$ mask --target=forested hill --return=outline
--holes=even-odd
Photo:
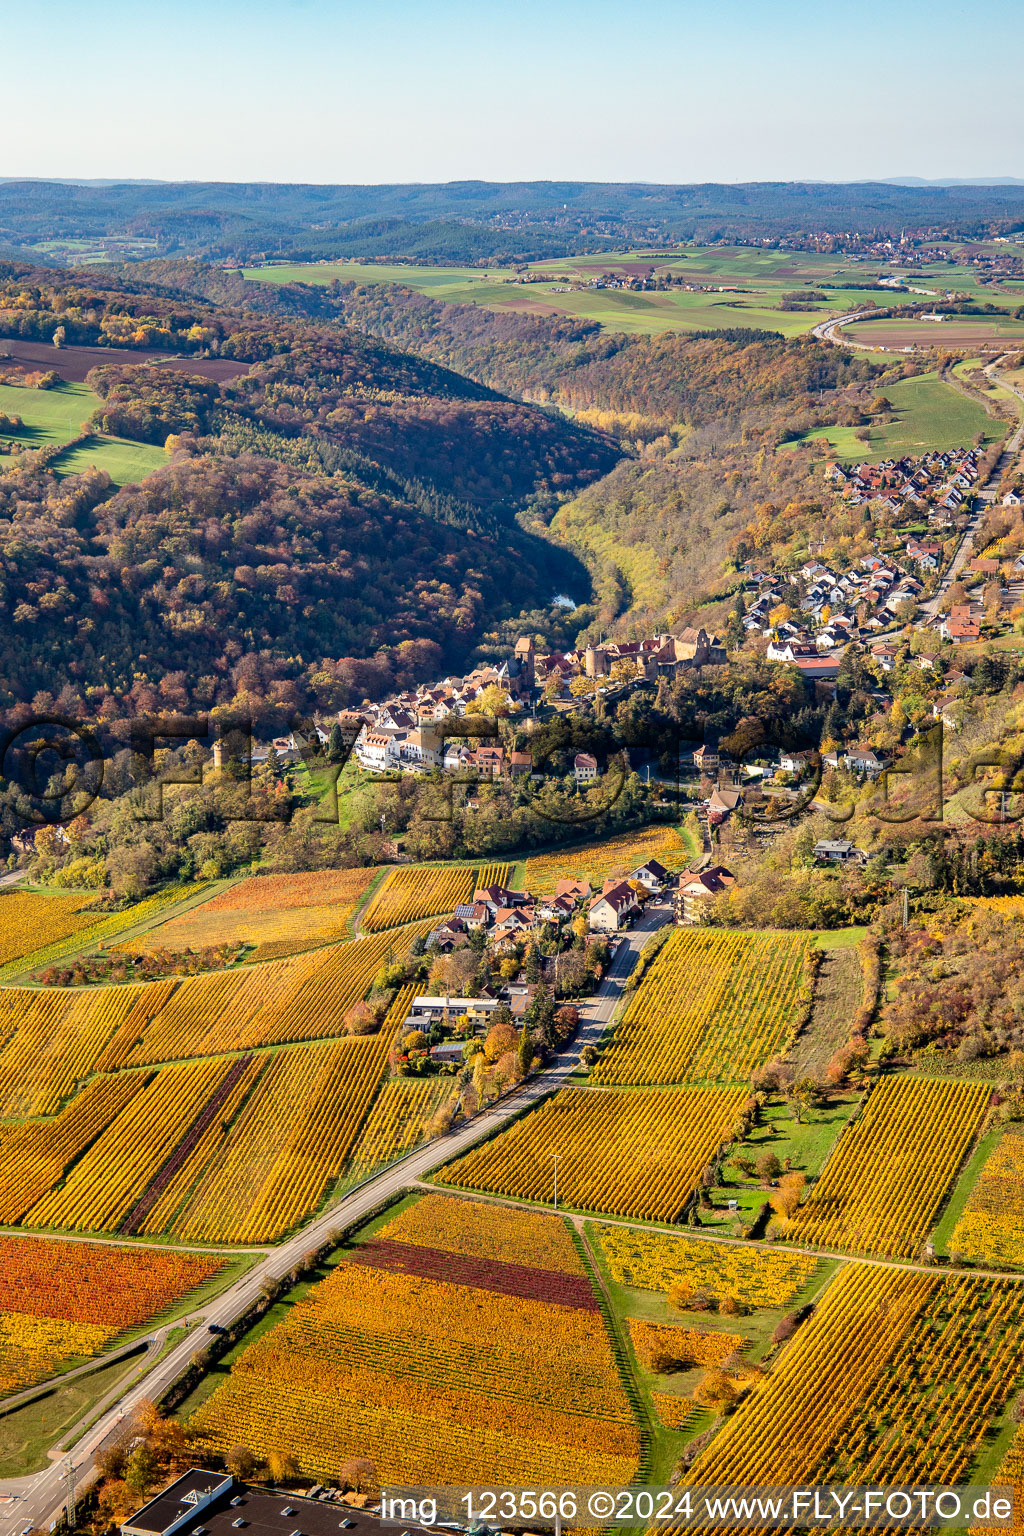
[[[756,511],[793,541],[822,524],[821,481],[809,452],[776,451],[818,425],[840,421],[853,426],[864,420],[882,369],[864,357],[805,338],[786,339],[774,332],[740,330],[649,337],[607,333],[594,323],[563,317],[495,313],[478,306],[447,304],[394,285],[248,285],[236,274],[190,262],[154,262],[139,269],[153,284],[196,291],[255,313],[350,327],[401,347],[503,392],[554,405],[615,434],[635,451],[552,516],[540,506],[530,525],[566,546],[587,563],[599,598],[593,629],[641,634],[669,623],[723,623],[728,580],[726,565],[737,537]]]
[[[906,231],[973,238],[1018,228],[1024,213],[1024,186],[908,186],[879,183],[646,184],[577,182],[457,183],[371,186],[238,183],[126,183],[97,185],[23,180],[0,182],[0,245],[22,248],[54,238],[99,239],[116,230],[153,243],[158,253],[244,258],[269,253],[299,257],[392,255],[450,261],[542,256],[680,240],[769,239],[806,232],[862,232],[884,237]]]
[[[30,417],[33,379],[46,388],[52,372],[82,379],[82,355],[100,360],[86,377],[96,396],[92,430],[167,447],[170,464],[139,487],[116,490],[103,473],[60,477],[60,447],[0,458],[0,613],[5,625],[0,704],[46,695],[145,700],[168,674],[177,702],[228,703],[242,691],[267,709],[276,699],[335,706],[463,662],[486,633],[567,589],[586,597],[587,574],[566,552],[519,528],[514,514],[534,502],[547,506],[606,473],[622,455],[610,438],[499,394],[434,362],[346,328],[236,312],[138,282],[7,266],[0,271],[0,369],[16,388],[5,391]],[[42,375],[19,359],[19,342],[54,365]]]
[[[530,496],[567,489],[606,473],[619,455],[607,439],[503,397],[491,389],[429,359],[348,327],[316,325],[281,314],[242,313],[139,280],[130,269],[125,277],[41,271],[0,263],[0,335],[47,343],[58,335],[63,344],[118,348],[122,353],[116,375],[103,370],[94,381],[107,403],[100,420],[105,431],[161,444],[168,434],[229,429],[231,446],[263,451],[309,467],[359,469],[361,460],[373,465],[372,475],[395,475],[447,500],[444,516],[456,501],[488,512],[491,526],[510,517]],[[171,370],[132,365],[131,352],[145,365],[168,353],[227,359],[248,365],[222,383],[187,378],[187,362]]]
[[[196,262],[147,262],[119,270],[171,291],[192,292],[251,312],[341,325],[415,353],[501,392],[578,411],[647,414],[655,423],[700,425],[831,390],[871,376],[873,369],[864,359],[807,339],[787,340],[775,333],[739,329],[700,334],[666,332],[656,337],[610,333],[593,321],[492,311],[476,305],[444,303],[396,284],[267,285],[247,283],[239,275]]]

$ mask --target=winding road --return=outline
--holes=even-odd
[[[89,1412],[100,1415],[90,1427],[75,1426],[51,1453],[52,1464],[34,1475],[0,1482],[0,1536],[19,1536],[28,1529],[48,1530],[64,1505],[69,1470],[81,1489],[94,1477],[93,1464],[96,1453],[123,1432],[127,1418],[143,1400],[158,1401],[185,1370],[195,1352],[205,1344],[209,1326],[228,1328],[259,1300],[263,1283],[286,1274],[311,1250],[323,1245],[333,1232],[363,1220],[385,1200],[415,1185],[427,1174],[500,1127],[526,1107],[558,1089],[578,1068],[579,1051],[587,1044],[597,1044],[610,1023],[627,979],[648,936],[671,918],[671,906],[665,901],[651,902],[637,926],[625,936],[597,993],[580,1004],[581,1022],[571,1048],[555,1058],[551,1066],[468,1123],[426,1144],[339,1198],[294,1236],[265,1254],[233,1285],[186,1319],[179,1319],[143,1341],[157,1358]],[[186,1323],[190,1332],[160,1357],[160,1348],[171,1329]],[[63,1446],[75,1441],[69,1453]]]

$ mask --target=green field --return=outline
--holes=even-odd
[[[13,444],[19,449],[43,449],[67,442],[79,436],[100,399],[85,383],[64,383],[48,391],[0,384],[0,413],[21,418],[24,426],[16,432],[0,433],[0,439]],[[162,448],[121,438],[93,435],[89,441],[68,450],[53,461],[53,467],[59,475],[79,474],[90,466],[105,470],[116,485],[135,483],[168,461]]]
[[[894,267],[821,254],[740,247],[712,247],[597,254],[544,260],[519,268],[437,266],[353,261],[283,264],[245,270],[246,279],[273,283],[300,282],[324,286],[332,282],[400,283],[444,302],[476,304],[496,310],[538,314],[562,313],[596,321],[608,329],[639,334],[744,327],[776,330],[787,336],[803,334],[828,316],[868,305],[941,299],[947,289],[1010,308],[1024,300],[1024,283],[981,286],[969,265],[938,265],[902,274],[909,285],[926,292],[898,294],[871,286],[879,275],[895,275]],[[569,287],[605,274],[634,275],[651,271],[682,276],[688,283],[715,291],[688,291],[679,287],[658,291]],[[816,288],[823,296],[807,310],[781,310],[783,294]],[[526,271],[538,281],[515,281]]]
[[[884,392],[894,407],[893,420],[872,423],[867,442],[857,438],[853,427],[826,427],[808,434],[798,441],[828,443],[837,458],[846,461],[874,461],[882,458],[921,454],[925,451],[970,446],[978,433],[982,433],[986,444],[1000,439],[1006,431],[1006,425],[989,417],[981,404],[967,398],[941,380],[935,372],[928,372],[886,387]]]

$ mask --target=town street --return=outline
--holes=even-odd
[[[310,1251],[325,1243],[332,1232],[357,1222],[385,1201],[484,1137],[529,1105],[557,1089],[577,1068],[581,1047],[599,1042],[622,995],[624,983],[650,933],[671,919],[671,906],[664,900],[650,903],[644,915],[625,937],[596,995],[580,1003],[581,1021],[576,1038],[549,1068],[466,1125],[432,1141],[338,1199],[297,1234],[261,1259],[236,1283],[188,1319],[190,1330],[166,1355],[128,1385],[116,1389],[99,1418],[82,1436],[69,1453],[35,1475],[0,1482],[0,1536],[16,1536],[30,1528],[48,1529],[64,1505],[68,1470],[72,1469],[79,1488],[91,1478],[95,1452],[125,1429],[125,1421],[141,1401],[159,1399],[209,1339],[204,1337],[210,1325],[228,1327],[259,1299],[264,1281],[286,1275]],[[160,1329],[151,1337],[158,1340],[170,1330]],[[74,1428],[64,1439],[73,1440]]]

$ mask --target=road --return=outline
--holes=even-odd
[[[90,1477],[96,1452],[123,1432],[126,1420],[143,1400],[158,1400],[185,1370],[193,1354],[204,1345],[209,1324],[228,1327],[258,1301],[264,1281],[287,1274],[311,1250],[324,1244],[332,1232],[361,1220],[392,1195],[396,1195],[503,1124],[524,1107],[555,1091],[578,1067],[579,1051],[587,1044],[598,1044],[622,995],[623,986],[647,937],[672,916],[668,902],[652,903],[634,929],[624,939],[596,995],[580,1004],[581,1022],[572,1047],[554,1059],[550,1067],[467,1124],[423,1146],[398,1163],[339,1198],[295,1236],[273,1250],[227,1290],[188,1318],[190,1333],[128,1385],[91,1428],[87,1429],[69,1454],[33,1476],[0,1482],[0,1536],[17,1536],[29,1526],[47,1530],[62,1508],[66,1496],[65,1482],[69,1461],[80,1486]],[[77,1426],[64,1439],[73,1440]],[[153,1337],[163,1339],[166,1329]]]
[[[880,310],[873,308],[833,317],[813,327],[811,334],[814,338],[834,345],[867,350],[881,350],[874,344],[855,341],[838,334],[841,328],[860,320],[879,316]]]

